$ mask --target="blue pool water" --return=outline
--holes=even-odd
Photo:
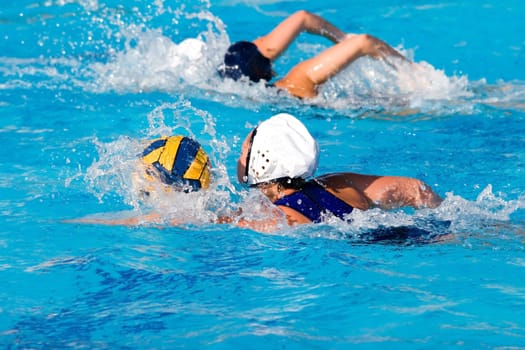
[[[10,349],[162,349],[185,348],[248,349],[339,349],[358,348],[443,349],[525,349],[525,41],[524,2],[515,0],[445,2],[331,1],[188,1],[20,0],[0,7],[0,212],[0,346]],[[351,224],[331,223],[282,229],[272,235],[209,222],[218,214],[241,208],[249,215],[260,216],[261,198],[235,182],[236,159],[243,139],[253,125],[277,112],[290,112],[302,119],[318,140],[322,151],[318,174],[340,171],[420,177],[446,199],[438,209],[356,212]],[[395,69],[364,57],[327,84],[313,101],[297,101],[267,88],[222,82],[213,74],[221,53],[232,41],[256,38],[288,15],[301,8],[320,14],[347,32],[367,32],[382,38],[417,62],[417,67]],[[153,203],[140,202],[131,180],[134,159],[144,140],[171,133],[185,133],[197,137],[213,159],[215,184],[211,191],[194,194],[167,194]],[[88,216],[121,217],[151,210],[151,205],[168,217],[189,222],[179,227],[131,227],[73,224],[64,221]],[[326,41],[303,34],[276,63],[278,74],[329,45]],[[368,232],[406,226],[448,238],[438,242],[422,239],[370,243]]]

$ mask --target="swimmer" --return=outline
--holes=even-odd
[[[259,189],[268,199],[284,213],[289,225],[321,222],[332,215],[346,221],[350,213],[355,209],[364,211],[372,208],[391,209],[408,206],[416,208],[436,208],[443,201],[429,186],[417,179],[404,177],[365,175],[353,173],[334,173],[313,177],[317,167],[319,151],[317,143],[303,124],[291,114],[280,113],[264,121],[248,134],[242,146],[242,151],[237,163],[237,177],[240,182]]]
[[[390,209],[408,206],[416,208],[436,208],[443,201],[430,187],[417,179],[404,177],[365,175],[353,173],[334,173],[313,177],[317,168],[319,152],[317,143],[302,123],[290,114],[280,113],[264,121],[248,134],[242,146],[241,154],[237,162],[237,176],[240,182],[260,190],[269,200],[269,206],[264,205],[260,207],[262,218],[252,219],[245,216],[241,209],[235,210],[231,216],[218,216],[213,222],[231,224],[261,232],[274,232],[282,226],[322,222],[332,217],[347,221],[352,220],[347,216],[355,209],[363,211],[373,208]],[[141,159],[145,167],[145,176],[152,185],[160,180],[162,184],[172,190],[188,192],[208,188],[210,181],[209,161],[198,142],[179,136],[173,138],[161,139],[153,142],[144,151]],[[89,223],[132,226],[144,224],[159,223],[174,225],[184,224],[180,218],[165,222],[165,217],[160,213],[152,213],[138,217],[119,219],[109,219],[87,218],[67,221],[77,223]],[[150,188],[140,190],[150,196]],[[183,141],[189,142],[190,146],[183,146]]]
[[[334,45],[317,55],[294,66],[284,77],[272,84],[278,88],[288,91],[291,95],[301,98],[312,98],[316,96],[320,86],[343,69],[360,57],[365,56],[385,60],[390,57],[406,60],[401,54],[384,42],[368,34],[346,34],[332,24],[317,15],[301,10],[288,17],[268,34],[253,41],[240,41],[233,44],[229,47],[224,57],[224,63],[218,68],[219,74],[223,77],[237,80],[244,76],[255,83],[261,80],[270,81],[274,75],[272,64],[288,47],[301,32],[306,32],[322,36],[332,41]]]

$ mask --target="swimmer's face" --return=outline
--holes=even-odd
[[[248,134],[243,143],[240,156],[237,162],[237,175],[239,183],[247,183],[247,172],[246,170],[247,162],[251,149],[253,141],[252,135],[254,135],[255,129]]]

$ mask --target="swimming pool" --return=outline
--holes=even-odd
[[[251,348],[331,349],[364,348],[525,348],[525,262],[523,245],[525,230],[525,79],[524,4],[519,1],[408,2],[284,1],[131,1],[127,2],[87,0],[23,0],[0,8],[0,55],[1,167],[0,344],[7,348]],[[434,187],[446,200],[437,210],[356,213],[352,224],[330,223],[282,230],[273,236],[208,221],[217,213],[241,207],[257,216],[258,196],[235,183],[236,160],[243,138],[252,127],[271,114],[284,111],[300,117],[319,141],[321,152],[319,173],[345,171],[418,177]],[[256,38],[300,7],[322,15],[347,32],[368,32],[385,40],[418,62],[417,74],[409,70],[394,71],[372,60],[361,59],[327,85],[314,101],[296,101],[267,88],[221,82],[213,72],[221,57],[213,53],[236,40]],[[212,158],[216,187],[209,193],[170,196],[157,203],[165,212],[190,222],[180,227],[128,227],[69,224],[63,220],[101,213],[146,211],[129,184],[130,163],[144,139],[174,132],[187,132],[200,140]],[[451,239],[437,243],[407,241],[370,243],[365,236],[370,229],[410,225],[432,231],[434,221],[450,221]],[[277,63],[278,73],[327,46],[328,42],[303,35]],[[203,42],[203,51],[196,51],[181,44],[188,37]]]

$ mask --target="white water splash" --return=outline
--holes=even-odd
[[[488,221],[498,221],[502,222],[509,221],[511,215],[521,209],[525,209],[525,195],[513,200],[506,200],[501,196],[495,195],[492,191],[492,186],[488,185],[485,189],[482,190],[474,203],[452,193],[448,193],[446,198],[442,205],[435,210],[440,218],[446,219],[454,221],[458,228],[471,228]]]
[[[472,104],[464,103],[473,96],[467,76],[447,76],[444,71],[438,70],[426,62],[404,62],[397,59],[389,59],[389,61],[380,61],[364,57],[354,62],[343,71],[337,75],[321,88],[319,97],[315,99],[317,103],[336,109],[347,109],[349,105],[355,108],[366,107],[384,108],[402,113],[427,112],[445,108],[449,112],[448,107],[464,111],[470,111]]]

